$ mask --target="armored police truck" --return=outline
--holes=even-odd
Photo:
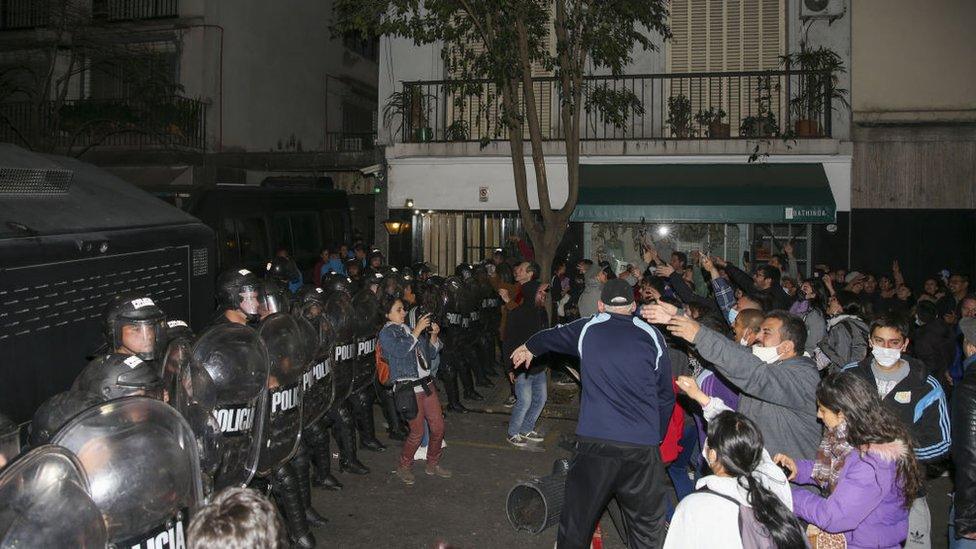
[[[146,193],[99,168],[72,158],[38,154],[7,144],[0,144],[0,411],[20,422],[29,420],[36,407],[49,396],[66,389],[103,341],[101,319],[104,307],[110,296],[130,289],[147,295],[163,308],[170,319],[183,319],[199,330],[209,321],[214,309],[213,299],[215,254],[213,231],[194,217]]]

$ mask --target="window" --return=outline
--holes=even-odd
[[[811,226],[807,224],[753,224],[752,230],[753,266],[768,263],[774,253],[782,253],[782,246],[788,242],[792,242],[797,265],[797,269],[801,279],[807,276],[811,272],[810,265],[811,253],[810,240]]]
[[[258,217],[250,218],[224,218],[220,233],[221,243],[221,270],[242,265],[254,269],[263,270],[263,262],[267,259],[268,251],[265,223],[263,219]]]
[[[92,64],[90,71],[89,91],[88,97],[92,99],[103,99],[156,98],[173,94],[176,88],[179,59],[176,52],[159,51],[148,54],[129,57],[119,57]]]
[[[671,29],[674,37],[668,43],[668,68],[670,73],[684,73],[776,70],[781,68],[779,58],[785,51],[784,0],[671,0]],[[713,77],[715,78],[671,79],[670,96],[685,95],[691,102],[691,114],[710,107],[722,108],[735,128],[745,116],[756,115],[760,110],[760,97],[769,97],[762,101],[762,107],[772,113],[780,114],[781,98],[780,81],[776,78],[766,80],[753,77]]]
[[[344,34],[343,41],[346,48],[374,62],[378,61],[379,39],[374,37],[364,38],[361,34],[354,32]]]
[[[303,259],[307,256],[318,256],[322,244],[320,223],[318,214],[314,212],[293,212],[295,213],[279,214],[273,217],[272,225],[273,235],[275,239],[275,246],[283,246],[287,248],[293,257]]]

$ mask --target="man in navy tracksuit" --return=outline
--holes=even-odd
[[[623,279],[613,279],[604,284],[598,305],[599,314],[537,333],[511,355],[516,366],[529,364],[534,357],[550,351],[579,357],[581,362],[582,392],[575,453],[567,476],[565,498],[558,534],[558,548],[589,548],[595,525],[611,497],[615,497],[625,518],[630,547],[657,547],[663,544],[664,532],[666,472],[660,458],[659,449],[675,400],[672,388],[670,361],[664,337],[657,329],[633,315],[635,308],[632,290]]]

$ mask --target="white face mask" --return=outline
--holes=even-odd
[[[743,346],[748,346],[748,342],[746,337],[743,337],[739,342],[740,345]]]
[[[899,349],[894,349],[878,347],[874,347],[872,350],[872,354],[877,362],[882,366],[889,367],[895,364],[900,360],[901,350]]]
[[[771,364],[777,361],[780,355],[777,350],[777,347],[763,347],[759,345],[756,345],[751,348],[753,355],[760,359],[767,364]]]

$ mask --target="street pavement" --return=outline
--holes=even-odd
[[[441,465],[455,473],[451,480],[425,476],[423,460],[415,463],[416,484],[407,487],[393,475],[399,454],[399,443],[386,439],[382,416],[376,408],[377,434],[389,448],[380,454],[360,449],[358,458],[373,471],[364,477],[340,472],[333,461],[333,471],[345,487],[340,493],[313,489],[313,505],[331,521],[326,526],[315,530],[319,547],[356,548],[435,548],[441,541],[456,548],[550,548],[554,546],[557,525],[537,535],[515,531],[507,519],[506,504],[508,493],[516,483],[549,474],[554,460],[569,457],[569,453],[557,445],[562,435],[571,435],[575,427],[576,398],[572,392],[562,392],[553,387],[546,413],[537,428],[547,436],[536,452],[517,449],[506,442],[508,410],[500,405],[508,390],[500,386],[493,390],[484,390],[489,398],[483,412],[449,414],[446,420],[446,446]],[[930,481],[928,494],[933,524],[933,549],[947,548],[945,529],[948,514],[950,483],[947,476]],[[615,549],[625,547],[604,515],[604,548]]]

